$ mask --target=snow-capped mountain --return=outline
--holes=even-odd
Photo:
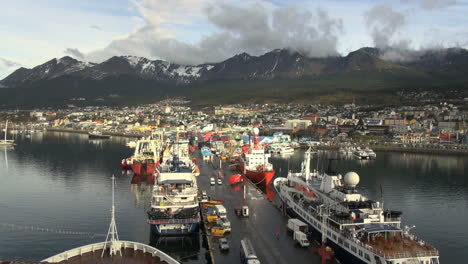
[[[221,99],[231,102],[247,100],[303,100],[333,95],[333,91],[341,91],[343,96],[354,96],[359,92],[364,98],[373,92],[380,94],[383,89],[390,95],[399,89],[435,87],[465,88],[468,83],[468,51],[460,48],[417,52],[391,49],[362,48],[343,56],[336,56],[321,58],[311,58],[300,53],[284,49],[274,50],[259,56],[253,56],[246,53],[239,54],[220,62],[196,65],[182,65],[165,61],[132,56],[115,56],[101,63],[82,62],[70,57],[54,59],[30,69],[22,68],[18,69],[0,82],[0,106],[16,104],[41,105],[55,103],[62,104],[75,97],[85,97],[91,100],[104,100],[112,95],[122,101],[128,100],[135,101],[148,100],[170,94],[187,96],[201,102],[219,103]]]
[[[130,56],[115,56],[101,63],[92,63],[82,62],[67,56],[59,59],[54,59],[30,69],[22,68],[18,69],[0,82],[2,86],[11,88],[29,84],[42,80],[48,80],[67,75],[78,76],[89,79],[101,80],[107,77],[122,75],[135,75],[144,79],[161,81],[165,82],[188,83],[198,79],[204,74],[214,67],[208,64],[193,66],[174,64],[160,60],[150,60],[142,57]]]

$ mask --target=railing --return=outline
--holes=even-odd
[[[382,256],[387,260],[392,259],[410,258],[421,257],[438,256],[439,254],[437,250],[423,250],[409,251],[399,252],[389,253],[376,249],[369,245],[363,242],[356,238],[353,238],[352,241],[358,245],[368,250],[377,255]]]
[[[182,224],[195,223],[200,222],[200,219],[198,218],[180,219],[173,219],[175,218],[166,219],[160,218],[162,219],[148,219],[147,222],[149,224]]]
[[[172,190],[160,189],[155,188],[153,191],[153,194],[156,195],[196,195],[198,194],[195,188],[187,188],[177,192],[173,192]]]
[[[84,254],[98,250],[104,250],[108,248],[111,244],[111,242],[101,242],[87,245],[69,250],[48,258],[41,262],[57,263],[68,260],[70,258],[78,256],[82,256]],[[136,242],[128,241],[119,241],[120,248],[127,249],[127,248],[132,249],[135,251],[139,250],[145,253],[150,253],[153,257],[157,257],[161,260],[169,264],[180,264],[177,261],[165,253],[151,246]]]
[[[198,206],[198,201],[197,199],[193,199],[195,200],[184,202],[172,202],[168,201],[160,202],[153,202],[151,206],[155,208],[161,207],[174,206],[189,206],[193,205],[194,206]]]

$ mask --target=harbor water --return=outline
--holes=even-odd
[[[116,175],[116,220],[120,239],[149,243],[172,255],[183,263],[206,263],[205,255],[206,251],[203,241],[197,237],[180,240],[162,240],[151,236],[146,220],[146,212],[149,206],[150,188],[144,184],[131,186],[132,175],[120,172],[120,160],[131,155],[132,150],[124,145],[129,139],[116,137],[106,140],[88,140],[87,135],[53,132],[35,133],[29,138],[17,136],[18,145],[13,149],[0,148],[0,258],[38,260],[78,246],[104,240],[110,219],[111,191],[111,175]],[[375,160],[361,162],[348,157],[343,157],[334,152],[319,152],[312,161],[312,166],[324,170],[330,158],[336,159],[333,168],[343,175],[349,171],[356,171],[362,178],[358,188],[370,198],[379,200],[383,197],[385,207],[402,211],[404,224],[410,226],[415,225],[413,232],[436,247],[440,251],[441,263],[459,263],[468,258],[468,229],[465,224],[468,217],[468,178],[464,170],[468,165],[468,157],[378,152]],[[278,176],[285,176],[288,170],[298,171],[303,158],[303,151],[298,151],[288,156],[274,155],[271,159]]]

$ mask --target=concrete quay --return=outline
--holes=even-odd
[[[202,161],[200,153],[198,152],[194,155],[197,159],[201,174],[198,177],[199,190],[206,190],[211,199],[224,200],[224,205],[227,210],[227,215],[232,227],[232,232],[225,235],[229,242],[230,250],[227,252],[221,252],[219,248],[218,238],[208,235],[206,240],[209,240],[210,252],[213,258],[213,263],[240,263],[240,240],[244,238],[249,238],[261,263],[277,264],[284,263],[310,264],[313,263],[320,263],[320,257],[312,251],[319,245],[312,241],[310,248],[300,248],[293,240],[292,235],[286,232],[287,217],[283,216],[277,208],[276,203],[268,198],[269,197],[249,181],[245,183],[246,193],[246,199],[250,212],[250,217],[240,218],[235,214],[234,208],[239,207],[243,205],[243,186],[232,187],[227,184],[230,176],[239,172],[233,171],[229,171],[228,164],[222,162],[223,173],[224,177],[222,185],[210,186],[210,178],[218,176],[219,161],[216,157],[213,162]],[[268,194],[270,198],[277,193],[269,193],[274,190],[270,189]],[[276,233],[280,229],[280,235],[277,240]]]

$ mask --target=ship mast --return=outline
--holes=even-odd
[[[309,147],[309,148],[305,154],[306,156],[306,158],[305,163],[306,161],[305,168],[305,172],[306,182],[309,182],[310,180],[310,165],[311,151],[311,147]]]
[[[118,255],[117,254],[118,251],[122,257],[121,249],[121,245],[118,236],[118,234],[115,221],[115,197],[114,193],[115,183],[115,178],[113,174],[111,178],[112,180],[112,202],[111,217],[111,221],[108,232],[106,238],[105,244],[101,257],[104,257],[104,254],[107,248],[108,242],[109,240],[109,247],[110,253],[109,251],[110,256]]]
[[[5,143],[7,140],[7,134],[8,124],[8,120],[6,120],[5,133]]]

